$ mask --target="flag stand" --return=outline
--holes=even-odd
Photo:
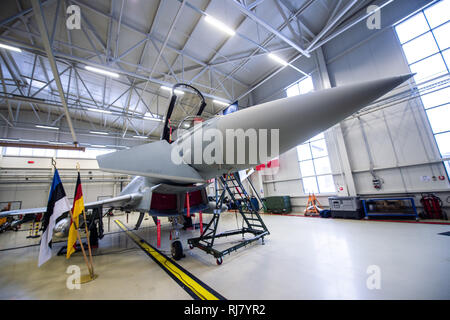
[[[75,224],[75,220],[73,219],[73,215],[72,210],[69,211],[71,218],[72,221],[75,225],[77,233],[77,237],[80,244],[81,250],[86,264],[90,274],[82,275],[80,277],[79,283],[81,284],[89,282],[97,278],[99,276],[94,273],[94,267],[92,258],[91,245],[90,247],[89,233],[87,227],[87,223],[86,214],[84,208],[83,209],[83,216],[85,225],[85,229],[88,247],[89,257],[90,263],[89,263],[81,237],[79,231],[79,224],[77,225]],[[77,164],[77,169],[79,175],[80,172],[80,166],[78,162]]]
[[[80,283],[85,283],[93,280],[97,278],[99,276],[94,273],[94,267],[91,249],[89,233],[87,226],[87,222],[86,213],[84,209],[83,210],[83,216],[85,224],[85,229],[88,247],[89,256],[90,264],[90,269],[88,264],[89,274],[90,275],[85,275],[80,277]],[[78,231],[79,241],[83,251],[84,253],[84,247],[81,241],[81,236],[80,238]],[[78,174],[80,171],[80,165],[77,161],[77,168]],[[87,263],[87,259],[85,256],[86,261]]]

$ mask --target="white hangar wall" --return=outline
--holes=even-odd
[[[51,158],[27,156],[3,156],[5,149],[0,147],[0,204],[21,201],[21,208],[46,207],[53,175]],[[76,179],[76,165],[79,161],[81,168],[81,176],[85,203],[117,195],[120,193],[121,187],[125,187],[130,180],[128,176],[124,175],[107,173],[99,170],[97,161],[92,159],[58,158],[57,165],[67,196],[73,198]],[[70,142],[72,137],[69,132],[63,133],[58,130],[38,131],[29,126],[17,127],[10,128],[6,126],[1,129],[3,137],[14,140],[19,139],[25,143],[42,143],[59,141]],[[84,121],[73,119],[74,124],[79,131],[87,132],[77,134],[80,143],[86,143],[92,145],[105,145],[107,149],[114,149],[118,146],[127,146],[131,147],[137,143],[136,139],[122,139],[121,136],[113,135],[105,136],[88,133],[93,128]],[[31,123],[35,116],[33,112],[28,110],[22,110],[20,116],[24,124]],[[68,128],[64,119],[60,124],[62,128]],[[31,160],[35,163],[27,163]]]
[[[385,196],[398,196],[404,194],[416,195],[416,205],[419,205],[420,194],[424,192],[434,192],[444,201],[444,205],[449,205],[446,201],[450,194],[449,180],[429,181],[421,177],[447,176],[442,162],[438,162],[440,156],[420,98],[377,111],[362,115],[359,119],[354,117],[346,120],[329,130],[325,134],[335,185],[344,189],[334,194],[340,195]],[[409,73],[409,68],[392,25],[426,5],[431,1],[420,0],[408,1],[395,1],[381,11],[382,23],[382,30],[369,30],[363,21],[326,44],[309,59],[303,58],[295,64],[306,72],[311,73],[316,90],[329,87]],[[261,179],[263,182],[264,196],[279,195],[291,195],[294,211],[303,212],[308,195],[303,194],[303,190],[297,155],[295,149],[280,156],[280,172],[274,176],[252,177],[257,189],[261,190]],[[252,98],[255,103],[259,103],[285,97],[285,89],[300,78],[300,74],[287,68],[255,90]],[[380,191],[375,190],[372,183],[371,166],[375,174],[385,182]],[[320,194],[319,201],[327,206],[330,194]],[[367,148],[364,138],[365,133],[367,140]],[[402,91],[398,89],[392,93]]]
[[[20,157],[0,156],[0,201],[4,206],[8,202],[21,202],[21,208],[45,207],[47,204],[48,197],[54,171],[51,162],[51,158],[31,157]],[[59,158],[57,161],[57,167],[68,198],[73,199],[75,188],[77,173],[76,167],[78,162],[80,165],[80,174],[82,182],[83,193],[85,202],[91,202],[118,195],[120,191],[130,180],[128,176],[103,172],[99,170],[96,159],[69,159]],[[33,161],[33,163],[28,163],[28,161]]]

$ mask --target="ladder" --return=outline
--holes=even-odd
[[[217,229],[220,218],[220,212],[213,214],[213,217],[204,230],[200,237],[188,239],[188,243],[191,249],[196,247],[214,256],[218,265],[222,264],[223,256],[260,239],[262,240],[262,244],[264,244],[264,237],[270,234],[256,207],[252,202],[239,177],[238,173],[232,173],[228,175],[220,176],[218,180],[221,184],[222,188],[218,188],[216,183],[216,208],[221,208],[227,194],[236,205],[239,213],[243,219],[243,225],[241,229],[227,231],[217,234]],[[214,248],[214,243],[217,238],[227,237],[242,234],[242,241],[235,245],[224,250],[218,250]],[[243,236],[247,233],[253,235],[247,239]]]
[[[254,194],[261,206],[264,210],[267,210],[265,203],[261,198],[258,193],[251,180],[252,179],[247,179],[248,182]],[[223,190],[224,189],[219,189],[217,183],[217,179],[215,179],[216,200],[217,203],[219,197],[218,195],[219,191]],[[242,181],[240,181],[239,174],[237,172],[233,174],[238,179],[240,184],[242,184]],[[242,190],[246,191],[245,190],[242,186],[241,190]],[[246,197],[249,198],[247,193],[246,192]],[[258,208],[253,208],[257,211],[260,211],[256,209]]]

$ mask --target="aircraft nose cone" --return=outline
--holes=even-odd
[[[403,83],[404,82],[408,80],[418,74],[416,73],[410,73],[412,74],[408,74],[401,76],[399,76],[403,79]]]
[[[279,129],[279,139],[280,153],[285,152],[333,126],[386,94],[396,87],[411,78],[414,74],[404,75],[347,85],[265,103],[226,116],[220,119],[218,126],[223,129]]]

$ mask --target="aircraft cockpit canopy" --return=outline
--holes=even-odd
[[[183,83],[176,83],[171,89],[172,95],[165,119],[164,127],[162,132],[161,139],[171,143],[176,140],[176,135],[181,136],[175,132],[179,130],[181,131],[189,129],[199,123],[204,121],[202,114],[206,106],[206,102],[201,92],[193,86]]]

